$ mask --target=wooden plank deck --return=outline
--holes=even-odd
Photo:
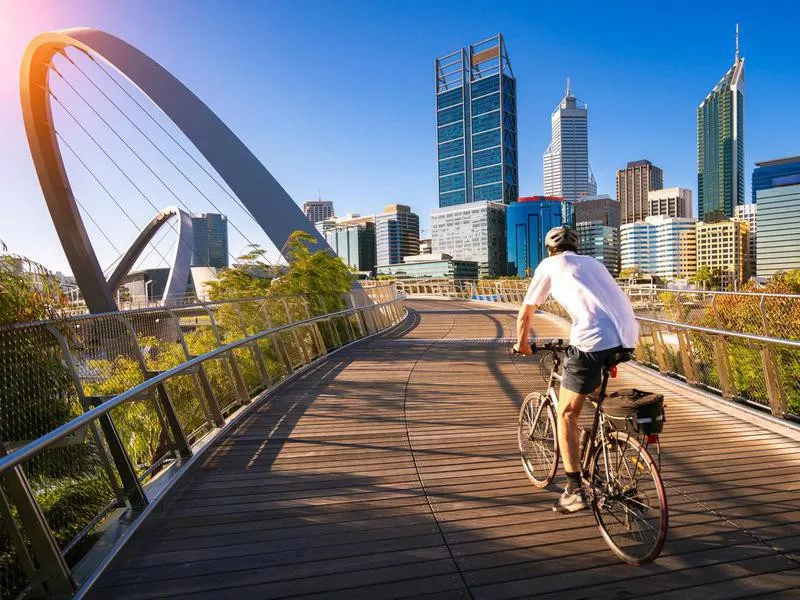
[[[538,490],[529,484],[518,461],[515,420],[523,396],[541,385],[534,364],[510,360],[506,343],[492,343],[492,339],[513,336],[514,313],[460,302],[435,300],[409,302],[410,318],[398,331],[339,352],[283,389],[278,396],[255,408],[230,435],[214,444],[172,490],[92,589],[89,598],[366,598],[637,598],[800,598],[800,443],[697,403],[693,394],[667,380],[626,366],[614,384],[644,387],[666,394],[668,423],[662,438],[665,452],[663,470],[670,502],[670,534],[661,558],[647,567],[633,568],[620,563],[604,544],[589,512],[560,517],[549,510],[557,490]],[[563,324],[545,315],[537,317],[536,334],[545,337],[563,334]]]

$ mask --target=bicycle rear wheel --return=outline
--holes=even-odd
[[[518,426],[518,441],[522,465],[529,479],[535,486],[543,488],[549,485],[555,477],[558,465],[558,444],[556,432],[556,417],[552,401],[541,394],[535,392],[528,395],[525,399],[520,410]]]
[[[592,509],[603,537],[614,553],[627,563],[636,566],[644,565],[654,560],[660,553],[666,539],[668,524],[668,509],[665,489],[658,470],[650,454],[634,437],[618,432],[610,432],[607,437],[605,447],[598,444],[590,464],[589,477],[593,493]]]

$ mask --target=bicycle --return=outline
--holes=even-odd
[[[635,434],[620,430],[602,408],[607,396],[608,380],[616,374],[616,365],[631,358],[628,353],[619,353],[603,367],[601,385],[596,396],[587,396],[595,408],[591,430],[581,429],[580,455],[581,475],[593,513],[604,540],[615,554],[630,565],[639,566],[649,563],[659,556],[666,539],[668,524],[668,505],[664,486],[660,473],[660,446],[657,434]],[[518,440],[523,467],[530,481],[540,489],[549,486],[555,478],[559,460],[557,425],[558,398],[556,388],[561,382],[560,370],[565,350],[562,340],[553,340],[540,347],[544,353],[540,365],[551,366],[546,394],[532,393],[525,398],[519,413]],[[656,446],[659,466],[654,460],[648,449],[652,443]],[[533,343],[534,354],[538,347]]]

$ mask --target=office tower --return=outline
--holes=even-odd
[[[587,222],[600,222],[604,225],[610,226],[618,229],[620,226],[620,203],[606,195],[599,195],[597,196],[587,196],[579,198],[573,205],[574,220],[576,223]]]
[[[481,276],[495,277],[505,275],[506,267],[506,222],[505,218],[506,204],[486,201],[440,208],[431,210],[431,242],[432,252],[436,254],[447,254],[458,260],[474,261],[478,263]]]
[[[419,248],[419,254],[432,254],[432,241],[430,237],[426,239],[420,239]]]
[[[343,262],[357,271],[366,272],[372,271],[376,265],[376,242],[374,221],[358,224],[343,224],[334,226],[325,233],[325,238],[329,245],[343,261]]]
[[[314,200],[316,201],[308,201],[304,202],[302,208],[303,212],[311,223],[315,223],[323,221],[334,216],[333,201]]]
[[[686,188],[674,187],[666,188],[649,191],[647,195],[649,206],[648,216],[684,217],[689,218],[693,217],[692,196],[692,191]]]
[[[572,205],[560,197],[540,196],[520,198],[518,202],[509,205],[506,210],[507,274],[522,277],[530,277],[540,262],[547,256],[545,245],[545,236],[551,228],[567,223],[572,223]]]
[[[595,221],[577,221],[576,226],[579,237],[579,243],[578,254],[592,256],[601,262],[615,278],[619,274],[620,268],[620,249],[619,228],[604,224],[602,220]],[[574,204],[572,209],[576,210],[579,204]]]
[[[784,185],[788,182],[793,183],[800,181],[800,156],[795,156],[760,162],[755,163],[756,167],[752,174],[752,202],[754,205],[757,201],[757,192],[760,190],[774,187],[777,185]]]
[[[763,187],[757,191],[757,227],[758,231],[757,246],[757,273],[759,277],[769,277],[779,272],[800,268],[800,211],[800,169],[800,157],[757,163],[759,168],[784,167],[781,171],[773,170],[769,187]],[[794,163],[794,172],[787,172],[787,166]]]
[[[543,156],[544,170],[544,192],[546,196],[560,197],[569,202],[574,201],[583,196],[592,196],[596,194],[596,184],[589,165],[588,148],[588,107],[572,95],[570,84],[567,79],[567,89],[564,97],[551,115],[551,141]]]
[[[191,267],[208,267],[223,268],[229,265],[227,218],[222,214],[208,213],[192,217],[192,226],[193,248]]]
[[[620,203],[622,224],[630,223],[643,220],[650,215],[650,206],[648,198],[648,192],[663,188],[663,171],[648,160],[639,160],[626,163],[626,168],[618,170],[616,176],[616,183],[617,199]]]
[[[736,51],[733,65],[698,107],[697,112],[698,178],[698,216],[701,221],[709,222],[731,218],[734,213],[734,207],[744,203],[744,58],[739,57],[738,24],[736,30]]]
[[[518,193],[517,127],[516,116],[516,84],[502,35],[498,34],[488,39],[452,53],[435,61],[439,208],[480,201],[495,201],[507,204],[516,200]]]
[[[398,204],[385,206],[384,212],[375,216],[376,260],[378,265],[385,265],[402,263],[404,257],[419,254],[419,217],[411,211],[409,206]]]
[[[696,272],[697,261],[696,228],[697,224],[696,219],[656,215],[631,223],[623,224],[620,231],[620,243],[621,265],[622,270],[632,269],[640,273],[660,277],[668,281],[691,278]]]
[[[697,270],[704,266],[712,269],[718,269],[722,272],[723,280],[723,287],[735,286],[744,282],[748,277],[749,254],[748,225],[745,221],[728,220],[709,223],[699,222],[696,227],[697,235]]]
[[[748,223],[749,233],[748,237],[749,241],[749,272],[752,277],[760,274],[757,271],[757,239],[758,235],[757,216],[758,204],[744,204],[735,207],[734,218],[738,220],[746,221]],[[797,180],[800,182],[800,175]]]

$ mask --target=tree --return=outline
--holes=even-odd
[[[266,251],[257,245],[251,245],[248,252],[239,257],[237,264],[232,267],[221,270],[218,281],[210,281],[205,284],[207,288],[210,299],[214,301],[258,297],[266,296],[269,292],[272,280],[275,275],[275,267],[266,260]]]
[[[117,295],[118,301],[120,305],[127,304],[132,304],[132,294],[127,286],[122,285],[118,289]]]
[[[692,281],[697,287],[710,290],[720,290],[722,286],[723,273],[721,269],[717,267],[712,269],[705,264],[697,269]]]

